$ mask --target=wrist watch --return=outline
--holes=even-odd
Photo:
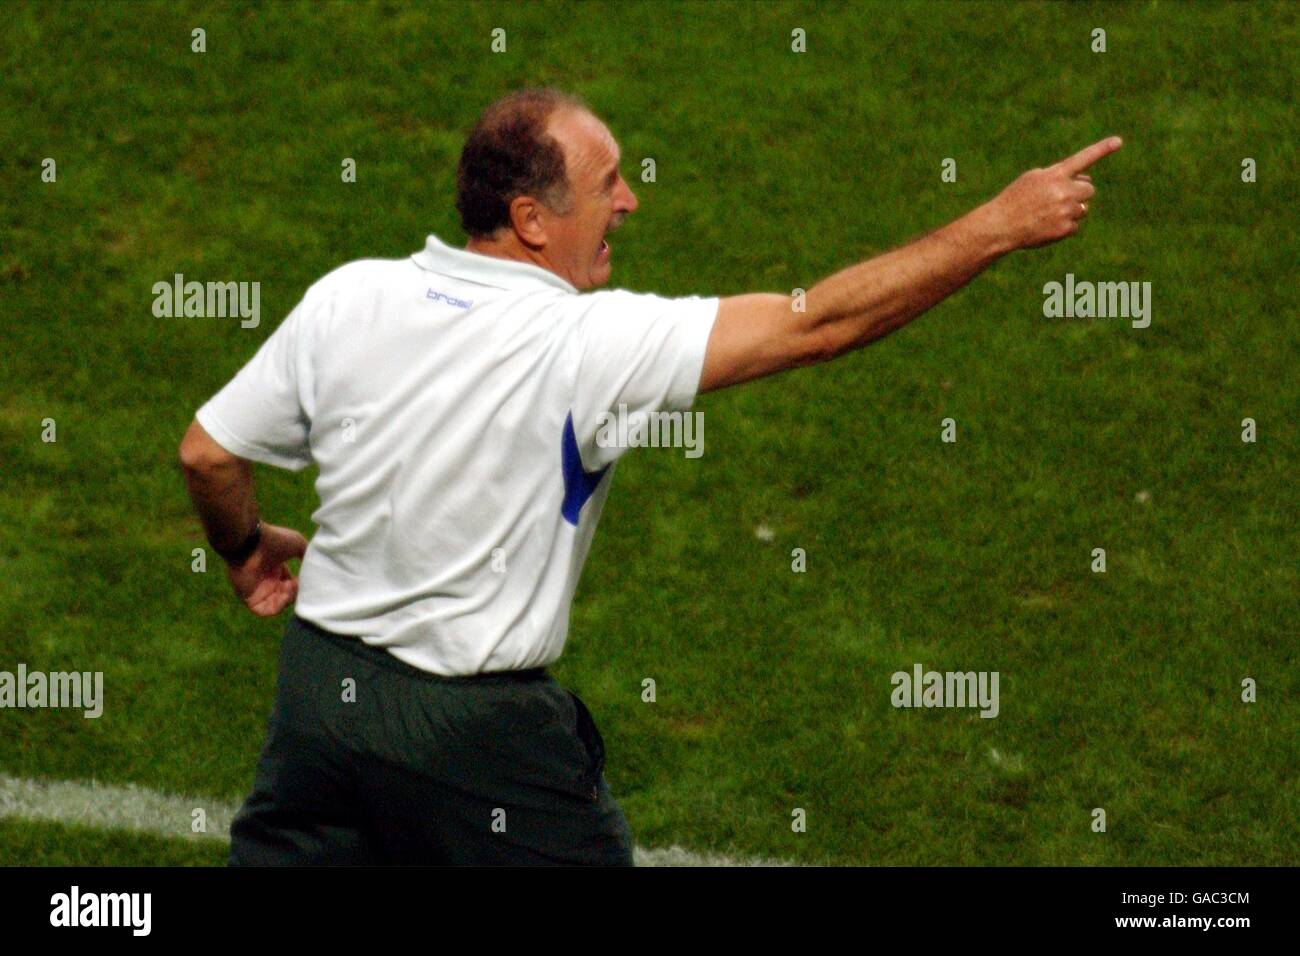
[[[259,517],[253,529],[240,545],[232,551],[224,552],[214,547],[218,554],[232,567],[238,567],[245,563],[256,550],[260,542],[262,531],[262,526]]]

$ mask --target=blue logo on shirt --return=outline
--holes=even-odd
[[[473,304],[472,300],[462,300],[434,290],[429,288],[426,297],[429,299],[445,302],[448,304],[461,308],[469,308]]]
[[[609,467],[593,472],[586,471],[581,459],[572,418],[571,411],[566,418],[561,440],[561,464],[565,490],[561,509],[564,520],[577,527],[582,508],[594,493]]]

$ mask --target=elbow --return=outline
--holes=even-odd
[[[804,366],[829,362],[851,350],[851,345],[835,322],[825,322],[811,325],[800,334],[795,352],[797,365]]]
[[[189,476],[203,471],[204,459],[200,450],[187,434],[182,440],[178,450],[178,460],[181,468]]]
[[[178,458],[180,466],[187,475],[198,475],[208,472],[230,457],[202,428],[196,420],[190,426],[180,444],[178,451]]]

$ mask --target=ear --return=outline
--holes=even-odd
[[[513,228],[521,241],[530,246],[541,248],[547,244],[547,236],[543,215],[545,211],[543,205],[537,200],[528,196],[518,196],[510,202],[510,217]]]

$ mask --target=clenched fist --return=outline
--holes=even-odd
[[[1096,191],[1086,171],[1095,162],[1119,149],[1123,145],[1120,137],[1111,136],[1090,146],[1050,167],[1030,170],[1022,175],[1007,187],[990,203],[1004,236],[1016,248],[1036,247],[1060,240],[1078,231],[1080,221],[1088,214],[1088,203]]]

